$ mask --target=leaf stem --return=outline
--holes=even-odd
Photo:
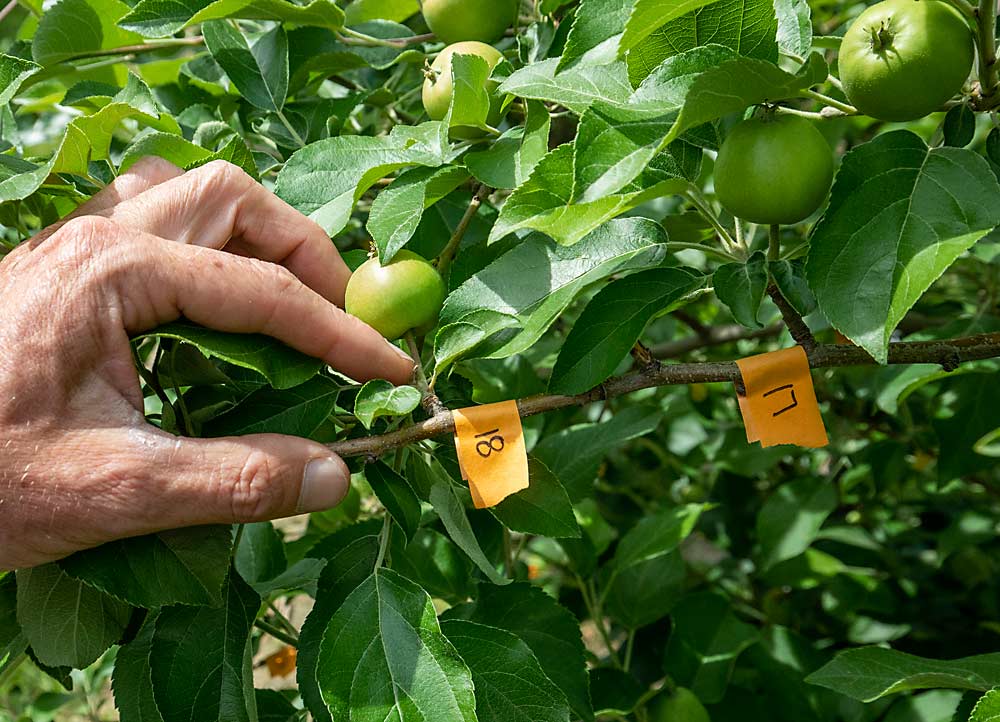
[[[383,518],[383,526],[379,538],[379,548],[376,560],[374,566],[374,570],[378,570],[383,565],[388,548],[391,535],[391,528],[392,520],[390,515],[386,512]]]
[[[858,115],[858,111],[854,106],[813,90],[807,89],[801,92],[803,96],[814,100],[836,109],[847,115]]]
[[[404,38],[381,39],[352,29],[344,26],[338,34],[338,39],[342,42],[349,45],[360,45],[401,49],[414,44],[435,39],[434,34],[430,33]]]
[[[254,626],[270,635],[292,647],[298,648],[299,644],[299,639],[297,635],[291,635],[280,628],[261,619],[254,621]]]
[[[0,22],[2,22],[6,17],[9,14],[16,8],[18,4],[18,0],[10,0],[0,11]]]
[[[99,49],[82,52],[60,61],[62,63],[91,58],[144,53],[179,47],[201,45],[205,41],[201,35],[187,38],[175,38],[117,47],[104,49]]]
[[[290,134],[295,142],[299,145],[300,148],[305,147],[306,143],[297,132],[295,129],[281,110],[277,110],[276,115]]]
[[[479,209],[488,190],[484,184],[480,184],[474,192],[468,208],[459,222],[447,244],[437,258],[437,270],[441,276],[445,277],[456,254],[463,238],[468,228]]]
[[[739,260],[733,255],[721,249],[696,243],[682,242],[668,242],[666,245],[668,251],[674,252],[685,250],[696,250],[707,254],[712,255],[729,262],[736,262]]]
[[[732,253],[736,247],[735,241],[730,234],[721,224],[705,198],[698,189],[693,186],[687,190],[686,195],[696,208],[702,215],[713,227],[726,247],[726,250]]]

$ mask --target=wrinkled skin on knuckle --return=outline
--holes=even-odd
[[[228,486],[224,485],[222,491],[230,495],[233,520],[238,523],[248,523],[266,519],[279,500],[275,484],[273,463],[268,454],[258,450],[253,450],[248,453],[237,474]]]

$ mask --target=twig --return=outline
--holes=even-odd
[[[772,283],[767,287],[767,292],[781,313],[784,323],[793,339],[809,353],[817,347],[817,343],[811,331],[800,315],[785,298],[778,287]]]
[[[420,351],[412,330],[405,333],[404,338],[409,352],[415,363],[414,375],[417,387],[421,394],[421,402],[424,409],[431,417],[448,410],[433,391],[429,383],[422,364]]]
[[[0,11],[0,23],[16,8],[18,4],[18,0],[10,0]]]
[[[708,327],[704,335],[700,334],[688,336],[677,340],[665,342],[652,347],[650,350],[653,356],[660,359],[672,359],[702,348],[711,347],[742,340],[752,340],[775,337],[786,327],[782,324],[775,324],[761,329],[749,330],[738,324]]]
[[[280,628],[262,620],[255,620],[254,626],[263,631],[269,634],[273,637],[293,647],[297,648],[299,644],[299,640],[297,636],[290,635]]]
[[[542,395],[518,400],[519,416],[526,417],[559,409],[584,405],[653,387],[718,382],[733,382],[741,376],[735,362],[703,362],[680,364],[665,364],[653,369],[645,369],[610,379],[594,389],[576,396]],[[890,343],[888,354],[889,365],[927,363],[940,364],[949,370],[970,361],[1000,357],[1000,332],[938,341]],[[446,410],[421,422],[385,435],[355,438],[329,444],[328,448],[342,456],[379,456],[389,451],[420,441],[455,432],[451,411]],[[826,368],[875,365],[875,361],[864,349],[851,345],[820,345],[807,352],[810,366],[814,368]]]
[[[486,186],[481,183],[474,192],[468,208],[458,224],[452,236],[445,247],[439,255],[437,261],[437,269],[441,276],[445,277],[452,261],[471,222],[477,213],[488,190]]]
[[[347,45],[378,47],[405,48],[410,45],[434,39],[435,35],[431,33],[402,38],[382,39],[359,32],[344,26],[338,34],[338,40]]]
[[[90,58],[151,52],[178,47],[190,46],[203,44],[204,39],[201,35],[188,38],[179,38],[133,45],[114,47],[116,48],[100,49],[83,52],[65,59],[61,62],[73,61]]]

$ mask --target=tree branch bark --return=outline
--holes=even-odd
[[[595,389],[575,396],[543,395],[517,400],[520,416],[525,417],[573,406],[580,406],[652,387],[717,382],[735,382],[740,376],[735,362],[704,362],[680,364],[659,364],[608,380]],[[962,363],[1000,357],[1000,332],[939,341],[919,342],[900,342],[890,344],[888,363],[893,364],[938,363],[947,370],[953,370]],[[360,456],[377,457],[395,449],[423,440],[455,432],[452,411],[444,411],[416,424],[381,436],[359,437],[329,444],[330,450],[344,457]],[[874,360],[861,348],[851,345],[824,345],[817,345],[807,352],[811,368],[824,368],[875,365]]]

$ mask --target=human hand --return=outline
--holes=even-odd
[[[268,334],[356,379],[385,378],[400,384],[410,379],[414,362],[372,329],[339,309],[350,273],[325,232],[231,164],[217,161],[186,173],[163,160],[151,157],[136,164],[64,221],[42,232],[0,261],[0,462],[0,570],[34,566],[115,539],[191,525],[260,521],[335,506],[349,489],[349,470],[321,444],[294,437],[265,435],[210,439],[178,438],[145,423],[141,392],[128,337],[182,316],[219,331]]]

